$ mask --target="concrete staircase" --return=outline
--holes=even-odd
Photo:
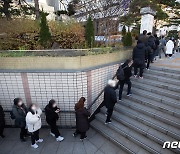
[[[163,154],[180,153],[180,149],[163,149],[162,146],[165,141],[180,141],[180,70],[173,70],[160,68],[156,67],[152,67],[151,70],[145,72],[143,80],[132,78],[132,91],[133,95],[131,97],[127,97],[125,94],[126,87],[124,88],[124,92],[122,101],[117,103],[114,110],[112,118],[112,123],[108,125],[104,124],[106,118],[105,115],[106,109],[102,108],[100,113],[96,115],[96,119],[91,122],[91,126],[95,129],[100,133],[116,144],[122,149],[123,153],[145,154],[147,153],[156,154]]]

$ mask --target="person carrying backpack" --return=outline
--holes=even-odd
[[[27,138],[28,133],[27,135],[26,122],[25,118],[28,110],[27,109],[27,108],[24,103],[23,103],[21,98],[15,98],[14,100],[14,104],[12,108],[12,110],[11,117],[15,118],[15,126],[19,127],[21,129],[20,134],[20,140],[23,142],[27,141],[25,139],[26,136]]]
[[[132,75],[132,67],[133,61],[129,59],[127,60],[126,61],[122,66],[121,65],[117,71],[116,76],[117,74],[117,79],[119,80],[118,85],[120,85],[119,92],[119,101],[121,101],[122,97],[123,88],[125,83],[128,84],[127,95],[128,96],[132,95],[131,94],[131,88],[132,82],[131,84],[130,78]]]
[[[3,108],[0,104],[0,135],[3,139],[5,137],[3,133],[4,132],[5,122],[5,115],[3,109]]]

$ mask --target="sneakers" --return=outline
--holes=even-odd
[[[72,136],[75,137],[78,135],[77,133],[73,133]]]
[[[105,124],[106,125],[111,123],[113,121],[109,120],[111,121],[106,121]]]
[[[55,134],[51,132],[50,131],[50,135],[54,137],[55,137]]]
[[[34,145],[31,145],[32,148],[37,149],[38,147],[39,146],[35,143]]]
[[[135,78],[137,78],[137,75],[134,75]]]
[[[56,141],[60,142],[64,140],[64,137],[58,136],[60,137],[56,138]]]
[[[139,77],[141,79],[145,79],[143,77]]]
[[[88,138],[87,137],[86,135],[84,138],[80,138],[80,141],[82,141]]]
[[[35,142],[37,143],[42,143],[43,141],[43,139],[40,139]]]
[[[130,93],[126,95],[129,97],[133,94],[132,93]]]

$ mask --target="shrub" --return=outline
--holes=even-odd
[[[73,21],[69,21],[65,23],[63,22],[61,22],[51,21],[49,24],[53,38],[52,38],[54,42],[57,42],[59,44],[60,48],[71,48],[69,49],[76,48],[83,48],[85,43],[84,32],[84,27],[80,24]]]
[[[51,35],[49,31],[49,28],[46,17],[48,15],[46,13],[42,12],[41,13],[41,20],[40,25],[39,40],[41,45],[46,48],[50,46],[49,45],[51,39]]]
[[[88,47],[90,48],[94,46],[94,29],[93,22],[91,17],[89,17],[86,23],[85,30],[85,36],[86,42]]]
[[[131,32],[127,32],[125,36],[124,36],[122,40],[123,44],[123,46],[132,46],[132,37]]]

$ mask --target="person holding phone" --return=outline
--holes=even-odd
[[[49,103],[45,108],[46,120],[49,125],[51,129],[50,135],[53,135],[51,136],[56,137],[56,141],[60,142],[64,140],[64,137],[61,136],[56,123],[59,118],[59,117],[58,113],[60,112],[60,108],[58,108],[55,100],[53,99],[52,98],[49,102]]]

